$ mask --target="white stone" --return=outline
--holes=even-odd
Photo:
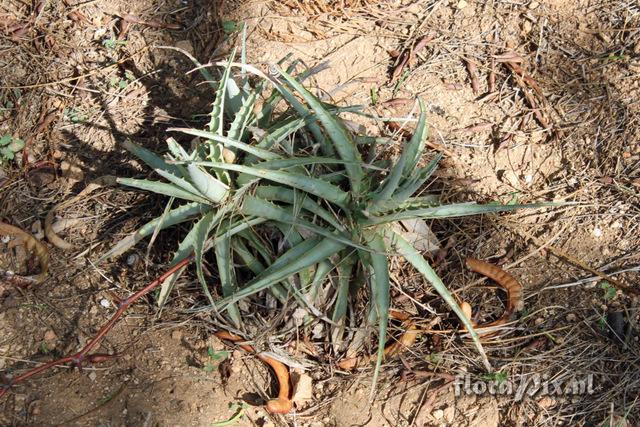
[[[595,226],[593,230],[593,235],[598,238],[602,236],[603,233],[601,228],[597,226]]]

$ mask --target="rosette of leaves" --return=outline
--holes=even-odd
[[[447,288],[421,253],[392,226],[400,220],[450,218],[507,211],[544,205],[511,205],[464,203],[441,204],[435,195],[415,196],[436,169],[440,155],[421,165],[427,134],[427,120],[422,104],[414,136],[403,146],[400,157],[391,164],[364,160],[361,151],[370,150],[377,139],[349,131],[340,115],[346,111],[358,111],[356,107],[339,107],[322,102],[302,84],[307,72],[292,77],[293,65],[287,71],[275,66],[274,77],[266,76],[250,66],[228,62],[219,77],[209,122],[205,130],[187,128],[169,129],[198,138],[189,150],[172,138],[167,139],[168,151],[163,157],[130,142],[124,146],[154,170],[161,180],[119,179],[121,184],[171,197],[170,203],[163,214],[120,242],[106,256],[120,255],[142,239],[160,230],[185,222],[194,224],[175,252],[174,263],[193,255],[198,278],[209,301],[208,309],[224,314],[235,327],[242,328],[243,313],[238,303],[244,299],[252,300],[267,292],[282,305],[294,303],[321,320],[329,323],[333,340],[342,340],[345,321],[357,289],[367,289],[367,312],[363,323],[378,326],[378,349],[374,382],[382,361],[390,306],[389,258],[396,255],[402,256],[422,274],[458,317],[479,350],[485,366],[489,366],[476,332]],[[210,282],[204,274],[203,259],[211,250],[216,259],[218,280]],[[258,82],[253,88],[246,77],[236,82],[231,76],[231,69],[236,66],[256,74]],[[162,304],[174,282],[170,280],[164,284],[160,298]],[[338,277],[327,287],[327,276]],[[209,81],[215,80],[205,69],[201,68]],[[240,282],[237,277],[251,277]]]

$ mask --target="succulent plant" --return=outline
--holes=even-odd
[[[209,122],[205,130],[188,128],[170,129],[197,138],[191,149],[186,149],[173,138],[167,139],[168,151],[163,157],[128,141],[124,146],[155,171],[164,180],[118,179],[121,184],[171,197],[169,205],[163,214],[117,244],[106,256],[119,255],[153,232],[181,223],[192,222],[192,227],[177,249],[173,260],[174,264],[193,254],[198,278],[210,305],[199,310],[217,310],[236,328],[242,328],[244,311],[239,308],[239,301],[262,298],[266,291],[280,304],[289,304],[290,300],[330,326],[332,340],[342,340],[349,305],[356,296],[353,288],[366,287],[368,308],[361,324],[378,327],[378,350],[374,384],[382,361],[390,308],[389,257],[402,255],[433,287],[458,317],[479,350],[485,366],[489,366],[476,332],[445,285],[424,257],[393,225],[400,220],[433,219],[510,211],[524,207],[539,207],[545,205],[512,205],[467,203],[441,204],[435,195],[418,195],[436,168],[441,155],[435,155],[426,165],[422,162],[428,130],[425,110],[421,102],[415,131],[395,162],[364,160],[361,151],[374,150],[379,138],[353,133],[340,116],[346,112],[360,112],[359,107],[340,107],[323,102],[302,84],[309,71],[293,76],[295,63],[286,71],[276,66],[269,77],[253,67],[228,61],[215,87],[216,91]],[[210,251],[214,251],[220,287],[212,292],[214,285],[204,274],[203,257]],[[176,277],[163,284],[160,300],[162,305]],[[322,292],[330,275],[335,275],[334,286],[329,286],[329,298]],[[238,82],[230,75],[235,66],[243,71]],[[208,81],[215,81],[205,67],[199,67]],[[257,83],[252,87],[246,73],[254,73]],[[237,277],[253,277],[241,283]]]

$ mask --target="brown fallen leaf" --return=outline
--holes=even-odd
[[[435,34],[429,34],[424,36],[417,40],[410,52],[409,61],[409,65],[412,69],[414,67],[416,54],[422,50],[435,38]]]
[[[431,40],[436,37],[433,33],[421,37],[411,48],[405,49],[401,54],[396,50],[389,50],[388,53],[391,57],[397,60],[391,76],[391,83],[395,82],[402,74],[407,64],[411,69],[415,61],[415,54],[426,47]]]
[[[0,222],[0,236],[7,236],[11,239],[8,243],[8,247],[12,248],[16,246],[22,246],[28,252],[35,256],[40,266],[40,273],[34,276],[13,276],[10,278],[20,284],[41,283],[47,275],[49,264],[49,253],[45,245],[40,242],[30,234],[17,227],[4,223]]]
[[[387,51],[387,52],[391,58],[395,58],[394,59],[400,56],[401,53],[399,51],[394,49],[391,49]]]
[[[430,42],[435,38],[435,34],[431,33],[422,37],[418,40],[414,46],[413,51],[414,54],[419,52],[427,46],[429,42]]]
[[[367,77],[362,77],[354,79],[358,82],[363,83],[371,83],[378,84],[380,83],[380,79],[377,77],[369,76]]]
[[[472,88],[474,95],[477,95],[479,92],[479,85],[477,68],[475,63],[466,57],[464,60],[469,74]]]
[[[536,94],[540,96],[544,96],[542,90],[535,80],[529,75],[525,71],[521,66],[514,62],[506,62],[506,65],[515,73],[522,77],[523,81],[536,92]]]
[[[409,61],[409,53],[405,50],[400,56],[397,64],[392,73],[391,79],[391,83],[397,81],[402,74],[404,69],[405,68]]]
[[[446,83],[445,85],[445,89],[450,90],[458,91],[463,89],[463,85],[462,85],[458,83]]]
[[[509,51],[499,55],[494,55],[493,58],[494,59],[498,62],[505,62],[520,63],[524,62],[524,59],[520,55],[515,52],[511,51]]]

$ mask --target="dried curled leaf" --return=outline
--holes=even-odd
[[[0,235],[9,237],[8,247],[11,248],[18,246],[22,246],[26,252],[37,258],[40,266],[40,273],[34,276],[11,276],[12,280],[16,280],[20,283],[24,283],[28,284],[35,283],[41,283],[45,278],[47,274],[49,265],[49,253],[46,247],[30,234],[17,227],[4,223],[0,222]]]
[[[293,407],[293,402],[291,399],[291,386],[289,370],[287,366],[280,362],[272,358],[262,354],[258,354],[252,346],[245,344],[237,344],[240,348],[249,353],[255,354],[259,359],[270,367],[275,373],[279,386],[279,390],[277,398],[269,400],[265,406],[266,410],[273,414],[287,414]],[[220,331],[213,334],[218,338],[222,340],[227,340],[236,343],[242,342],[243,338],[225,331]]]
[[[512,316],[515,312],[520,311],[524,308],[523,287],[513,276],[497,266],[483,261],[472,258],[466,258],[466,264],[468,268],[491,279],[499,285],[507,293],[507,305],[505,311],[499,319],[489,323],[478,325],[473,323],[474,327],[481,330],[487,328],[491,328],[503,325],[510,321]],[[479,334],[486,336],[492,333],[491,331],[480,331]],[[465,302],[468,306],[467,310],[470,318],[471,310],[471,306]]]

